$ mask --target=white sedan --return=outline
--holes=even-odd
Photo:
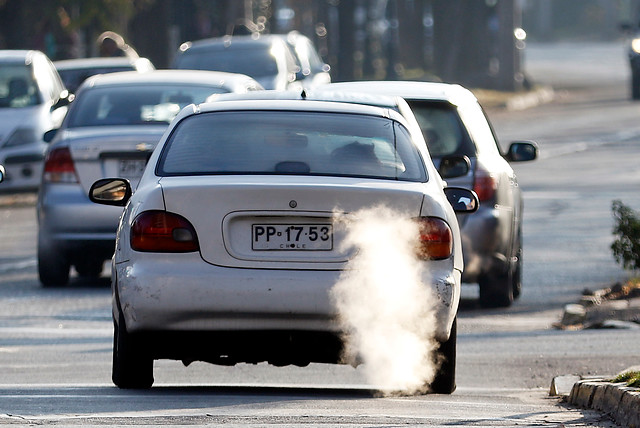
[[[430,376],[421,377],[432,392],[451,393],[455,388],[456,319],[463,261],[456,212],[474,212],[478,199],[472,191],[446,187],[431,161],[421,135],[396,111],[373,106],[306,100],[251,100],[218,102],[187,106],[174,120],[156,148],[134,194],[126,179],[102,179],[93,184],[89,197],[96,203],[126,206],[119,226],[112,270],[114,333],[113,383],[122,388],[149,388],[153,383],[153,359],[176,359],[188,364],[195,360],[225,365],[266,362],[276,365],[324,363],[376,364],[364,345],[375,333],[366,329],[382,320],[383,330],[395,322],[419,325],[416,337],[428,330],[433,349],[428,358],[439,363]],[[420,303],[412,322],[404,319],[410,312],[402,303],[396,313],[390,312],[392,297],[400,295],[408,282],[418,286],[407,293],[407,304]],[[377,221],[366,232],[358,230],[368,216]],[[378,272],[379,267],[388,264],[399,272]],[[380,290],[357,290],[378,283]],[[393,351],[394,344],[383,342],[382,347]],[[373,294],[383,296],[374,307]],[[384,233],[392,223],[401,227]]]

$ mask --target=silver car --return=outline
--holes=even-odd
[[[120,208],[99,206],[91,203],[87,195],[91,184],[98,179],[111,176],[126,177],[135,187],[156,144],[175,115],[186,105],[203,101],[213,93],[240,92],[262,89],[256,81],[246,75],[204,71],[160,70],[147,73],[121,72],[90,77],[81,87],[60,129],[48,132],[45,138],[51,141],[45,162],[37,205],[38,221],[38,270],[42,286],[58,286],[68,283],[71,265],[82,276],[97,276],[102,272],[104,263],[113,253]]]
[[[38,189],[44,156],[47,146],[42,137],[47,130],[59,127],[67,111],[67,107],[72,97],[65,88],[53,64],[42,52],[31,50],[0,50],[0,162],[6,167],[6,175],[2,190],[21,191],[32,191]]]
[[[461,229],[465,267],[462,279],[464,283],[478,283],[480,304],[485,307],[505,307],[510,305],[521,293],[523,255],[522,244],[522,223],[523,201],[517,178],[509,162],[531,161],[537,157],[537,147],[535,143],[527,141],[512,142],[507,151],[503,153],[487,117],[473,94],[459,85],[425,82],[360,81],[325,85],[320,89],[364,92],[376,94],[401,96],[408,102],[420,126],[431,155],[441,174],[449,184],[475,190],[480,201],[480,207],[476,213],[458,218]],[[468,157],[469,169],[467,174],[459,175],[459,156]]]

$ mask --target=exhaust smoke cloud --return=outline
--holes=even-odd
[[[356,253],[332,290],[332,297],[339,314],[339,319],[345,335],[345,362],[351,364],[364,363],[363,369],[368,381],[376,388],[387,394],[412,394],[426,392],[428,386],[434,378],[437,368],[433,361],[433,353],[437,346],[434,336],[435,315],[433,309],[435,301],[428,283],[428,274],[415,256],[415,246],[419,232],[417,224],[399,213],[384,207],[377,207],[356,212],[353,217],[355,221],[346,223],[347,234],[344,247],[355,249]]]

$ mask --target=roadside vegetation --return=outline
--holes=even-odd
[[[630,371],[619,374],[612,382],[617,383],[622,383],[622,382],[626,383],[628,387],[640,388],[640,371]]]
[[[640,215],[635,211],[618,200],[613,200],[612,207],[615,223],[613,233],[616,237],[611,247],[615,260],[625,268],[634,271],[640,270]]]

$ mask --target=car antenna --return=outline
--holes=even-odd
[[[305,100],[307,98],[307,94],[305,89],[302,89],[301,96],[302,100]]]

